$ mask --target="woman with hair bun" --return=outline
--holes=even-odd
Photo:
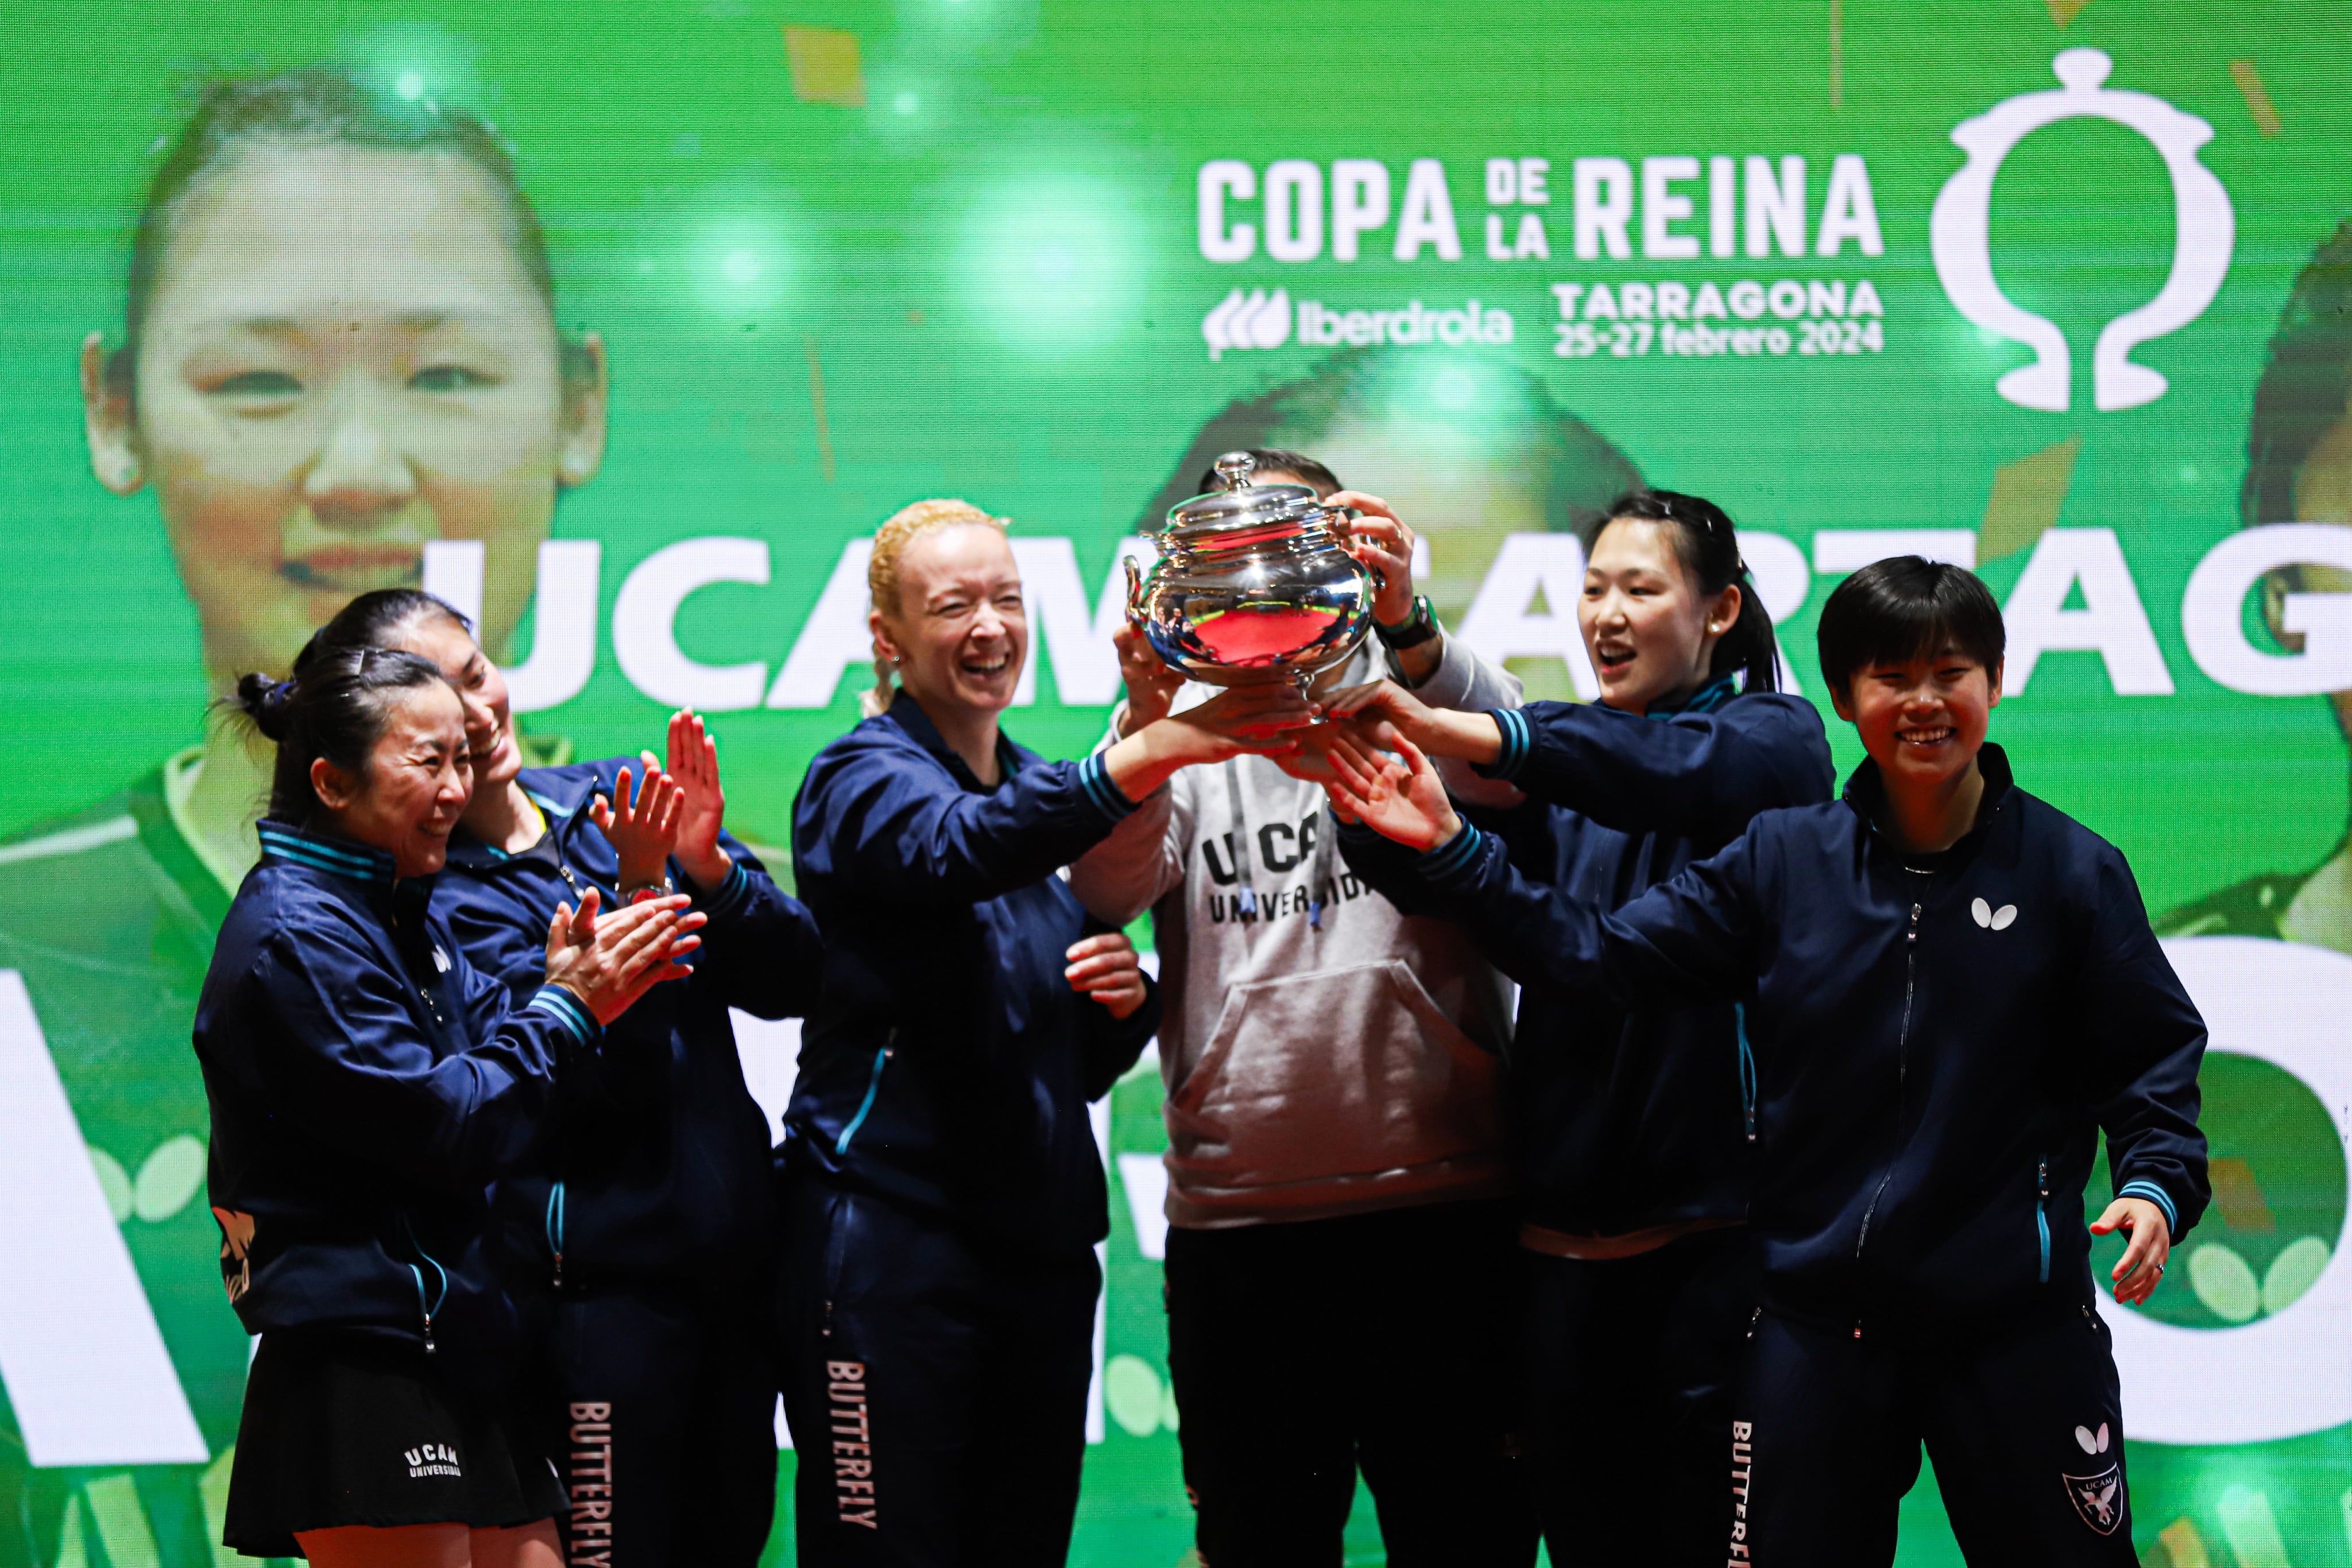
[[[551,1517],[564,1502],[553,1473],[507,1413],[500,1381],[517,1337],[514,1312],[494,1273],[487,1187],[530,1147],[558,1077],[594,1073],[601,1032],[656,982],[679,977],[702,918],[676,895],[600,915],[595,891],[557,909],[544,941],[545,983],[522,1007],[469,965],[430,896],[473,786],[463,707],[439,669],[414,654],[378,648],[326,648],[314,637],[288,682],[245,674],[233,701],[278,747],[259,864],[246,876],[225,921],[199,999],[193,1038],[212,1112],[208,1185],[226,1292],[248,1333],[262,1336],[251,1369],[227,1501],[226,1544],[254,1557],[303,1555],[322,1568],[431,1563],[434,1568],[553,1568],[562,1559]]]
[[[870,622],[884,678],[875,714],[814,758],[794,808],[795,887],[825,931],[825,984],[807,1023],[780,1160],[785,1177],[782,1313],[784,1398],[799,1451],[796,1521],[801,1563],[1063,1563],[1077,1497],[1098,1271],[1093,1247],[1108,1230],[1105,1173],[1087,1111],[1137,1059],[1159,1021],[1157,998],[1125,936],[1088,918],[1056,872],[1100,842],[1142,798],[1183,765],[1220,761],[1309,717],[1288,686],[1239,688],[1076,762],[1050,762],[1013,743],[999,727],[1029,648],[1021,579],[1002,520],[960,500],[909,506],[878,530],[869,567]]]
[[[1733,1005],[1685,1006],[1671,996],[1629,1009],[1603,991],[1559,986],[1525,948],[1481,936],[1480,950],[1522,985],[1506,1097],[1519,1195],[1527,1305],[1522,1377],[1537,1501],[1552,1562],[1637,1562],[1685,1568],[1720,1564],[1732,1521],[1725,1483],[1732,1372],[1754,1292],[1746,1220],[1756,1113],[1743,1014]],[[1759,812],[1828,800],[1834,779],[1822,720],[1809,702],[1777,691],[1778,649],[1727,513],[1704,498],[1659,489],[1618,497],[1594,539],[1579,609],[1580,626],[1601,689],[1595,704],[1543,702],[1483,715],[1436,711],[1391,684],[1356,688],[1331,702],[1387,744],[1465,761],[1528,797],[1515,808],[1465,812],[1503,841],[1522,874],[1568,898],[1611,912],[1738,838]],[[1438,855],[1419,855],[1356,824],[1338,835],[1347,863],[1407,914],[1464,919]],[[1355,796],[1341,787],[1333,800],[1344,816]]]
[[[530,1359],[530,1411],[552,1444],[574,1503],[563,1531],[572,1556],[598,1555],[613,1568],[752,1568],[772,1529],[777,1468],[772,1302],[775,1223],[769,1122],[746,1086],[731,1011],[776,1019],[806,1012],[821,975],[820,939],[813,918],[724,828],[718,751],[699,716],[680,712],[669,721],[667,771],[652,754],[552,767],[524,767],[504,680],[456,609],[416,589],[362,593],[320,632],[322,643],[395,647],[436,664],[463,702],[477,787],[455,832],[437,898],[468,959],[524,1006],[543,982],[543,935],[550,914],[590,887],[619,899],[672,884],[710,919],[690,977],[636,1006],[606,1040],[610,1093],[564,1092],[531,1159],[499,1178],[493,1199],[515,1291],[546,1326]]]

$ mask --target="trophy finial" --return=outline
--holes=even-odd
[[[1219,456],[1214,463],[1215,473],[1228,492],[1252,486],[1251,475],[1255,467],[1255,458],[1248,451],[1234,451]]]

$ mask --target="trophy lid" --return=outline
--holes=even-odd
[[[1299,520],[1325,509],[1312,488],[1297,484],[1253,485],[1250,478],[1255,462],[1247,451],[1230,452],[1216,459],[1215,471],[1226,488],[1198,496],[1171,509],[1167,521],[1170,530],[1221,529],[1239,525],[1257,526]]]

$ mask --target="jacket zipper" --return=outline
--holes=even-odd
[[[2047,1216],[2047,1202],[2050,1196],[2047,1157],[2039,1164],[2036,1216],[2040,1256],[2039,1282],[2045,1284],[2049,1281],[2051,1260],[2051,1238]]]
[[[423,1271],[415,1262],[406,1265],[415,1282],[419,1302],[425,1354],[429,1356],[436,1354],[436,1346],[433,1334],[433,1314],[446,1299],[447,1277],[446,1271],[421,1245],[407,1217],[404,1215],[402,1223],[408,1239],[418,1258],[434,1270],[438,1286],[428,1301]]]
[[[836,1141],[835,1154],[845,1155],[849,1151],[853,1138],[867,1118],[877,1100],[887,1062],[894,1053],[897,1029],[893,1028],[887,1036],[885,1044],[877,1050],[873,1060],[867,1089],[859,1107]]]
[[[1915,998],[1916,942],[1923,906],[1916,901],[1911,906],[1906,935],[1906,982],[1903,1014],[1898,1038],[1897,1121],[1895,1148],[1890,1155],[1888,1168],[1874,1194],[1860,1226],[1855,1256],[1859,1262],[1865,1248],[1869,1228],[1877,1207],[1892,1177],[1895,1161],[1901,1150],[1900,1124],[1904,1092],[1907,1078],[1907,1043]],[[1855,1339],[1863,1338],[1863,1323],[1857,1319],[1853,1334]]]
[[[560,1179],[551,1185],[546,1215],[545,1228],[551,1253],[553,1269],[552,1288],[560,1292],[563,1286],[563,1247],[565,1231],[566,1202],[565,1184]]]
[[[1752,1144],[1757,1141],[1758,1103],[1758,1083],[1756,1063],[1745,1023],[1745,1005],[1735,1004],[1735,1025],[1738,1043],[1739,1080],[1747,1142]]]

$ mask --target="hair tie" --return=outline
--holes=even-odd
[[[263,695],[263,706],[272,708],[278,707],[289,701],[295,689],[295,683],[291,678],[275,681]]]

